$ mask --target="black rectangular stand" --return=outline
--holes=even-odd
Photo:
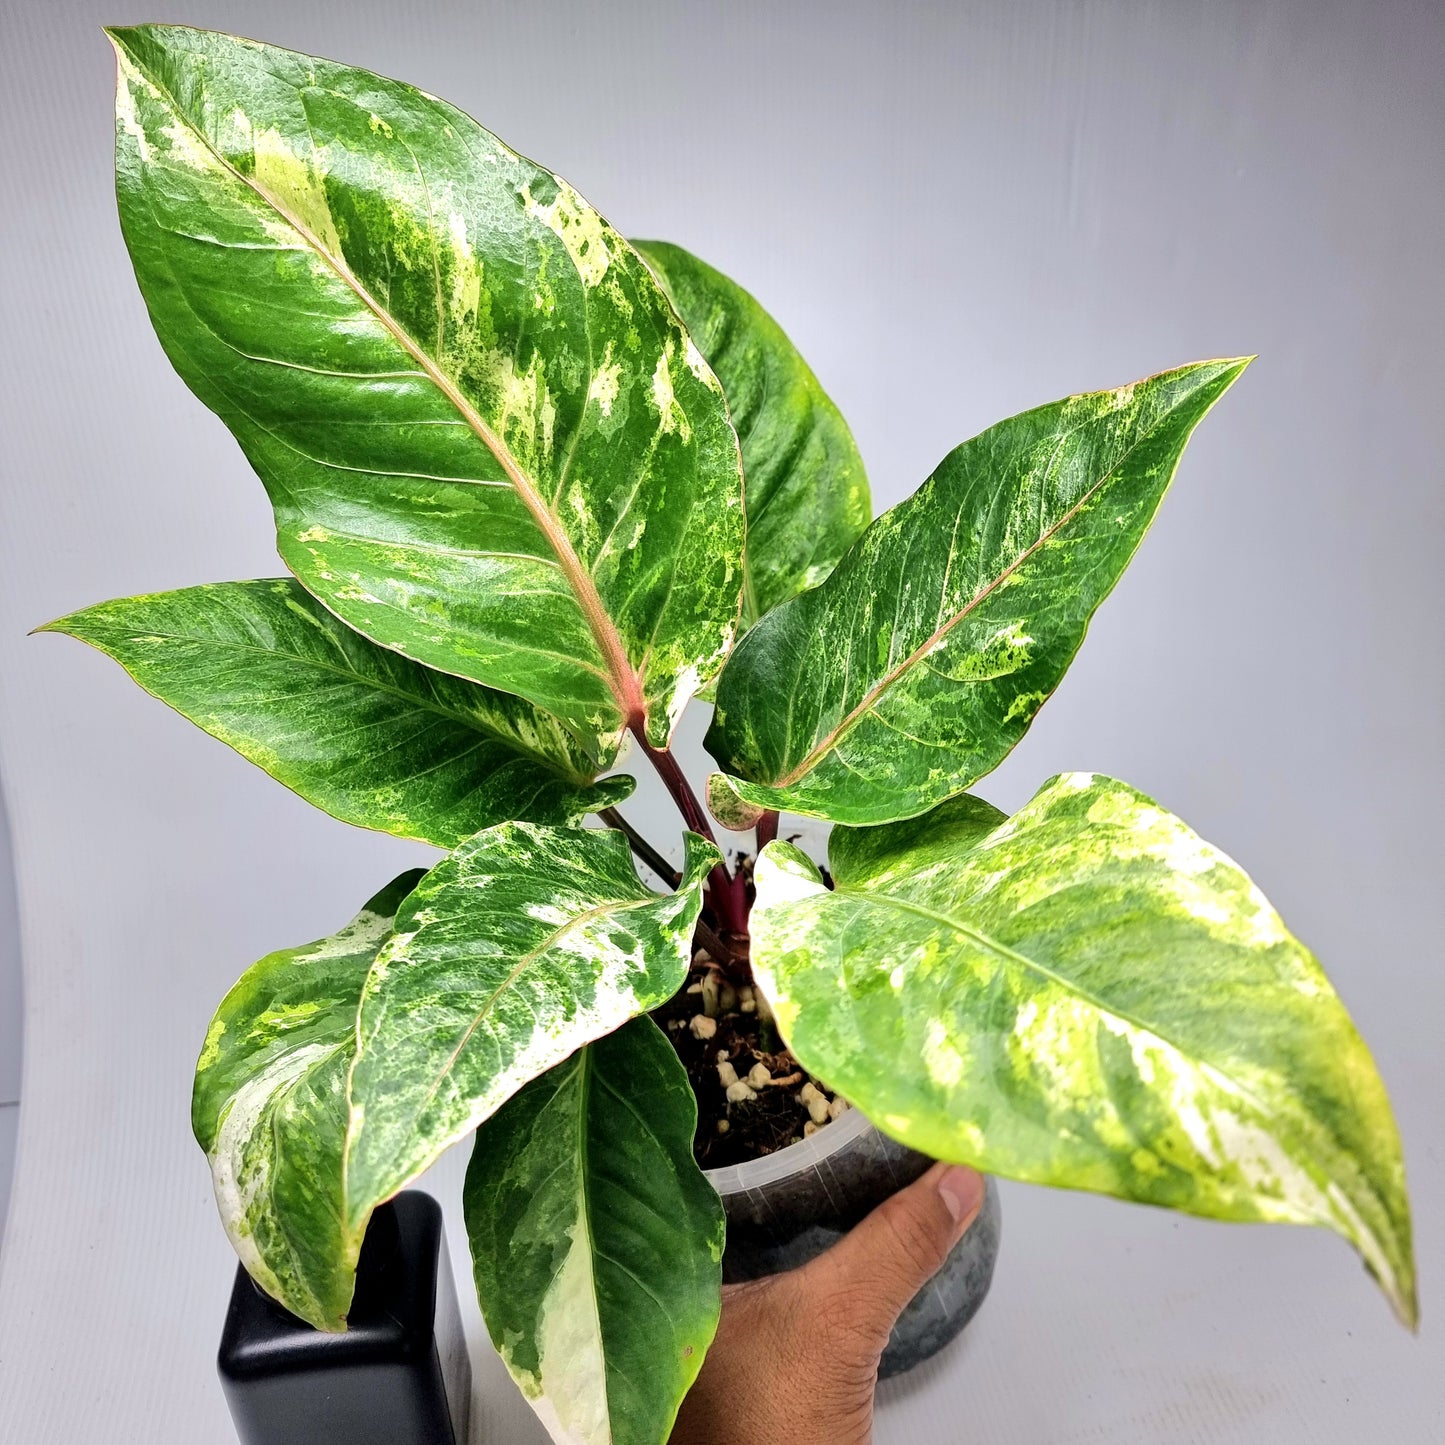
[[[218,1368],[241,1445],[466,1445],[470,1397],[470,1369],[438,1204],[424,1192],[405,1191],[375,1211],[360,1254],[355,1295],[345,1334],[318,1331],[270,1300],[239,1267],[218,1355]]]

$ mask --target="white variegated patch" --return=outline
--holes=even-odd
[[[536,1327],[540,1369],[535,1392],[528,1392],[528,1399],[555,1445],[611,1445],[614,1439],[608,1405],[605,1364],[595,1284],[593,1249],[581,1200],[579,1214],[563,1264],[543,1300]]]
[[[543,206],[531,196],[530,186],[524,189],[523,197],[527,214],[540,222],[561,239],[584,284],[590,288],[598,285],[606,275],[611,261],[606,223],[562,177],[553,176],[558,189],[552,201]]]
[[[334,1058],[339,1051],[335,1046],[309,1045],[275,1058],[236,1092],[223,1119],[213,1150],[209,1154],[217,1206],[228,1237],[249,1273],[279,1298],[288,1293],[254,1241],[256,1209],[268,1207],[265,1197],[273,1166],[270,1117],[283,1102],[286,1091],[316,1065]]]

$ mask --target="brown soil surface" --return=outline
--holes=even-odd
[[[651,1016],[665,1031],[687,1069],[698,1103],[698,1126],[694,1142],[694,1155],[704,1169],[734,1164],[774,1152],[803,1138],[810,1119],[808,1103],[799,1100],[800,1091],[810,1082],[827,1098],[832,1097],[804,1071],[775,1034],[767,1040],[759,1013],[744,1011],[734,991],[723,985],[710,1020],[716,1031],[706,1037],[707,1023],[695,1028],[692,1020],[705,1013],[710,1000],[699,987],[711,969],[705,965],[694,968],[688,986]],[[754,1090],[754,1098],[729,1101],[718,1064],[730,1064],[741,1082],[758,1063],[764,1065],[774,1081]]]

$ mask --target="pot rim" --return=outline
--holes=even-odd
[[[816,1133],[784,1148],[737,1164],[721,1166],[703,1171],[705,1176],[720,1196],[726,1197],[762,1187],[816,1168],[826,1160],[875,1127],[857,1106],[852,1106],[837,1119],[829,1122]]]

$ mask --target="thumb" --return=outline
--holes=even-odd
[[[937,1163],[912,1184],[887,1199],[835,1245],[800,1269],[798,1284],[828,1308],[846,1311],[849,1331],[881,1351],[899,1314],[942,1265],[951,1251],[977,1217],[984,1201],[984,1177],[968,1167]]]

